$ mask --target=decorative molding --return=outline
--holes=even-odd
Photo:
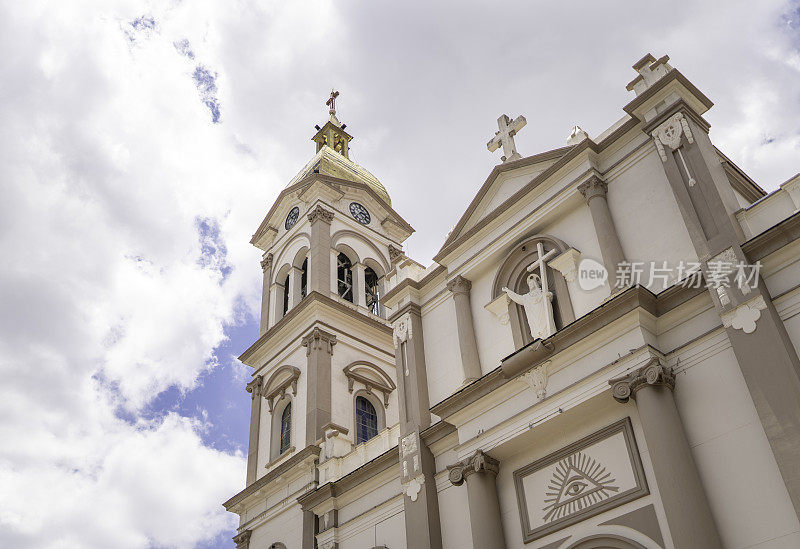
[[[644,387],[661,385],[673,391],[675,384],[675,377],[672,368],[666,368],[658,357],[653,357],[648,363],[635,371],[620,377],[609,380],[614,398],[618,401],[623,403],[628,401],[630,397],[635,397],[635,393]]]
[[[537,366],[520,376],[520,379],[528,385],[538,400],[543,400],[546,395],[546,389],[548,382],[547,366],[549,365],[550,361],[549,360]]]
[[[571,248],[563,252],[547,263],[547,265],[561,273],[567,282],[574,282],[577,277],[578,262],[579,262],[581,254],[578,250]]]
[[[389,401],[389,395],[396,387],[395,383],[388,374],[379,367],[371,363],[363,361],[357,361],[345,367],[343,371],[348,380],[348,390],[352,395],[355,382],[359,382],[365,386],[366,392],[372,394],[372,388],[379,390],[383,396],[384,407],[388,409]],[[359,373],[359,369],[366,370],[373,373],[379,380],[368,376],[363,373]]]
[[[260,263],[262,268],[262,271],[266,271],[272,267],[273,261],[273,254],[271,253],[269,254],[268,254],[262,259]]]
[[[424,475],[420,474],[419,476],[413,478],[408,482],[403,484],[403,493],[410,498],[413,503],[418,499],[418,495],[425,481]]]
[[[391,265],[395,265],[404,259],[406,255],[401,249],[397,248],[390,244],[388,247],[389,256]]]
[[[250,382],[246,386],[246,391],[251,394],[251,400],[261,396],[261,392],[263,381],[263,375],[258,375]]]
[[[587,203],[593,198],[598,197],[606,197],[607,193],[607,182],[596,175],[592,175],[589,179],[578,186],[578,189],[585,199]]]
[[[681,145],[681,137],[684,133],[688,141],[691,145],[694,141],[688,122],[682,112],[678,112],[656,128],[652,133],[653,138],[660,157],[663,163],[667,161],[667,155],[664,147],[667,146],[673,151],[678,149]]]
[[[308,219],[313,225],[317,220],[321,220],[329,224],[332,222],[334,216],[333,212],[327,210],[319,205],[317,205],[312,211],[307,214]]]
[[[469,280],[465,278],[460,275],[458,275],[446,284],[447,289],[455,295],[462,294],[469,294],[472,284]]]
[[[400,317],[394,322],[393,339],[395,349],[399,348],[401,343],[405,342],[413,336],[412,331],[411,313],[406,313]]]
[[[472,473],[489,473],[496,476],[499,472],[499,461],[480,450],[476,450],[474,454],[468,458],[454,465],[448,466],[449,475],[449,479],[453,485],[460,486]]]
[[[248,549],[250,540],[252,534],[252,530],[244,530],[244,531],[234,536],[233,540],[236,545],[236,549]]]
[[[275,402],[281,400],[286,393],[287,389],[291,388],[293,397],[297,395],[297,382],[301,373],[299,369],[292,366],[284,365],[279,368],[272,374],[267,382],[262,383],[261,392],[262,396],[267,399],[270,413],[272,414]]]
[[[720,315],[724,326],[742,330],[746,334],[753,333],[756,329],[756,323],[759,319],[761,315],[761,311],[767,308],[764,298],[760,294],[733,309]]]
[[[649,490],[631,425],[627,417],[513,472],[513,475],[522,530],[523,543],[528,543],[599,514],[649,494]],[[578,491],[573,491],[572,486],[579,486]]]
[[[325,331],[317,327],[314,327],[311,332],[302,338],[302,345],[307,348],[307,357],[314,351],[323,350],[332,356],[333,352],[333,347],[337,341],[336,336]]]
[[[405,483],[422,474],[421,457],[421,440],[419,432],[416,430],[401,438],[399,443],[400,449],[401,473],[401,481]]]
[[[487,310],[497,317],[502,325],[508,325],[510,320],[509,315],[509,309],[510,299],[506,293],[501,293],[500,295],[484,307]]]

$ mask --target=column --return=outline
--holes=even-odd
[[[233,537],[233,540],[236,545],[236,549],[248,549],[251,536],[252,532],[251,530],[245,530]]]
[[[466,481],[469,510],[472,533],[473,547],[484,549],[505,549],[505,543],[496,484],[496,477],[499,471],[499,462],[482,451],[478,449],[471,457],[455,465],[448,467],[450,480],[455,486],[459,486]]]
[[[271,297],[270,304],[271,302],[272,312],[270,321],[270,325],[273,326],[281,319],[283,315],[284,293],[284,287],[282,281],[277,283],[277,281],[272,284],[270,291]]]
[[[249,445],[247,463],[246,486],[251,484],[257,479],[257,461],[259,441],[261,410],[262,395],[261,390],[263,381],[263,377],[259,375],[254,378],[246,387],[247,392],[251,394],[251,409],[250,428]]]
[[[669,528],[675,547],[722,548],[715,523],[674,400],[675,379],[671,369],[665,368],[655,356],[648,364],[629,374],[609,381],[612,386],[613,396],[619,402],[626,402],[632,397],[635,401]]]
[[[293,308],[298,305],[302,300],[302,269],[295,267],[291,267],[289,274],[290,286],[289,292],[290,298],[290,304],[289,309]]]
[[[625,261],[625,258],[607,201],[607,183],[596,176],[592,176],[589,180],[581,184],[578,189],[584,197],[589,207],[593,223],[598,240],[604,265],[609,275],[609,284],[613,289],[613,281],[617,271],[617,265]]]
[[[309,255],[308,292],[317,291],[328,297],[331,290],[329,286],[331,278],[331,265],[330,261],[331,239],[330,228],[333,217],[333,213],[318,205],[307,215],[311,225],[311,242]]]
[[[269,326],[270,304],[271,283],[270,285],[273,258],[273,254],[268,254],[262,259],[261,263],[263,274],[262,297],[260,327],[260,336],[266,332]]]
[[[455,306],[457,331],[463,372],[464,383],[480,378],[482,374],[473,322],[470,300],[471,281],[459,275],[447,283],[447,288],[452,294]]]
[[[360,307],[366,309],[365,278],[365,266],[360,262],[353,265],[354,282],[354,286],[353,290],[354,294],[354,303]]]
[[[420,432],[431,424],[430,406],[428,392],[421,315],[419,306],[412,302],[398,311],[391,319],[394,325],[393,337],[395,350],[400,422],[400,458],[402,463],[401,478],[405,516],[406,546],[422,549],[441,549],[442,543],[435,475],[436,471],[434,456],[420,436]]]
[[[332,248],[330,251],[329,267],[330,275],[330,292],[338,296],[338,269],[337,265],[338,251]]]
[[[333,351],[333,347],[336,343],[336,336],[315,327],[311,332],[302,339],[302,343],[307,349],[307,381],[306,422],[306,446],[314,444],[323,437],[323,427],[331,421],[331,362]]]

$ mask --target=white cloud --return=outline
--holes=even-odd
[[[419,230],[408,247],[423,262],[433,255],[497,159],[484,149],[499,113],[525,114],[529,123],[516,142],[525,155],[560,146],[575,122],[596,135],[621,116],[632,64],[646,52],[671,55],[673,64],[717,103],[709,114],[714,142],[768,189],[798,171],[800,96],[797,26],[785,23],[797,1],[676,2],[667,17],[661,5],[618,2],[574,4],[528,3],[523,7],[462,3],[457,10],[435,4],[327,2],[144,2],[130,1],[7,2],[0,9],[0,70],[0,246],[6,259],[0,270],[0,494],[0,545],[14,547],[190,547],[235,525],[219,504],[243,486],[243,458],[202,445],[203,424],[171,413],[151,421],[141,419],[140,409],[168,387],[191,390],[201,373],[215,365],[214,348],[225,339],[224,325],[258,309],[260,277],[258,254],[247,241],[279,190],[311,156],[313,127],[327,116],[323,102],[331,86],[340,88],[340,115],[354,135],[353,158],[380,177],[392,195],[395,208]],[[214,76],[215,90],[200,90],[192,76],[200,65]],[[211,124],[210,98],[219,102],[220,124]]]

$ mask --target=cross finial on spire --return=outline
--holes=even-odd
[[[335,101],[339,94],[339,92],[332,89],[330,96],[326,103],[329,107],[329,114],[335,115],[336,111],[335,106]]]
[[[487,143],[487,147],[489,151],[493,152],[501,146],[503,147],[504,154],[500,159],[505,162],[519,159],[523,157],[517,152],[513,138],[519,130],[521,130],[526,124],[526,120],[524,116],[520,115],[512,121],[507,115],[503,114],[498,119],[498,125],[499,129],[492,140]]]

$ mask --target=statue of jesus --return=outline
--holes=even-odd
[[[539,274],[533,273],[526,277],[530,291],[526,294],[520,295],[505,287],[501,288],[512,301],[523,306],[525,311],[531,334],[534,339],[544,339],[556,332],[552,306],[553,293],[541,288],[541,278]]]

